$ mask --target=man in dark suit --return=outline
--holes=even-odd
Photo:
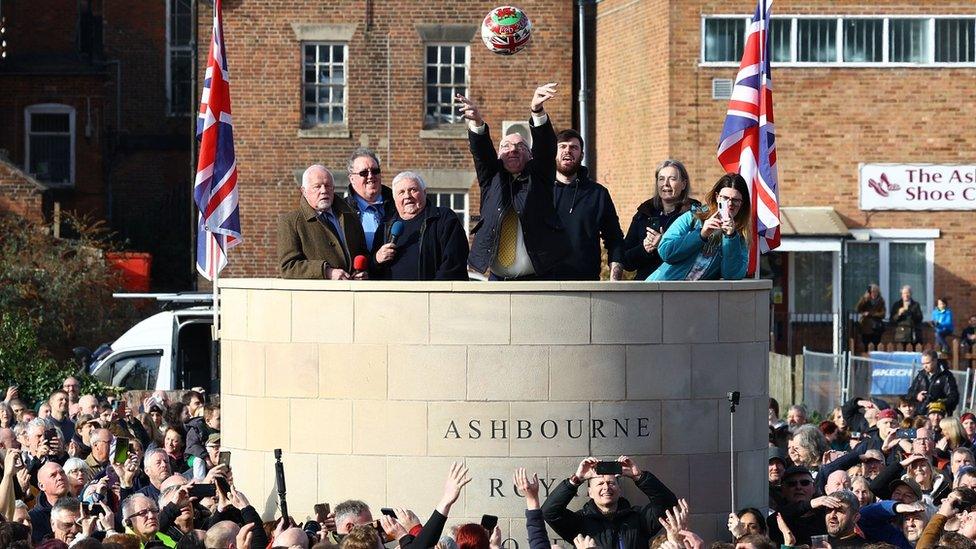
[[[553,267],[572,251],[553,206],[553,182],[555,178],[555,155],[534,159],[523,136],[516,133],[503,136],[497,155],[488,128],[477,105],[468,98],[458,95],[459,112],[468,122],[468,138],[481,193],[481,219],[473,229],[474,240],[469,257],[469,265],[480,274],[490,270],[492,280],[549,279],[554,277]],[[555,94],[546,85],[537,89],[531,104],[532,139],[555,141],[555,136],[542,104]],[[555,142],[542,148],[556,150]]]
[[[301,189],[303,198],[299,202],[299,208],[280,216],[278,223],[278,252],[281,275],[285,278],[346,280],[365,278],[365,272],[353,272],[353,261],[356,256],[368,254],[363,231],[356,213],[343,200],[336,200],[333,176],[325,166],[312,165],[303,173]]]

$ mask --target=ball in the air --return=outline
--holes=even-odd
[[[513,6],[501,6],[490,11],[483,21],[481,31],[482,39],[488,49],[497,54],[504,55],[512,55],[522,50],[530,42],[532,28],[530,20],[522,10]]]

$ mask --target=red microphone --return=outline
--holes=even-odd
[[[359,255],[354,258],[353,263],[353,274],[354,276],[359,273],[364,272],[368,269],[368,258],[363,255]]]

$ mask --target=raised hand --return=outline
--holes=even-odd
[[[409,533],[414,527],[422,525],[416,514],[411,510],[398,507],[394,507],[393,509],[398,521],[402,524]]]
[[[502,539],[500,527],[496,525],[490,534],[489,541],[489,545],[490,549],[501,549],[502,545]]]
[[[787,524],[782,514],[777,512],[776,517],[777,524],[781,533],[783,536],[785,545],[793,546],[796,545],[796,538],[792,531]]]
[[[538,114],[544,111],[544,103],[556,95],[558,84],[554,82],[542,85],[536,89],[531,104],[531,111]]]
[[[745,534],[745,528],[742,524],[738,516],[734,513],[729,513],[729,517],[727,523],[727,527],[729,531],[732,535],[735,540],[741,537]]]
[[[461,117],[468,121],[470,127],[478,127],[484,124],[484,120],[479,108],[472,100],[467,97],[460,94],[455,94],[455,100],[458,105],[458,110]]]
[[[639,467],[632,459],[627,456],[621,456],[616,460],[622,464],[622,474],[636,480],[641,475],[641,471]]]
[[[702,238],[707,239],[713,232],[722,230],[722,222],[719,216],[719,212],[716,212],[704,221],[703,226],[700,232]]]
[[[471,482],[471,478],[467,476],[468,470],[466,466],[462,463],[454,462],[445,482],[444,491],[441,502],[438,504],[437,509],[442,515],[447,516],[451,507],[457,500],[463,487]]]
[[[513,478],[513,482],[517,489],[525,495],[527,510],[539,509],[540,505],[539,498],[539,481],[537,473],[528,478],[525,468],[517,468]]]
[[[254,527],[254,523],[248,522],[241,526],[240,530],[236,538],[236,547],[243,549],[250,547],[252,536],[252,531]]]
[[[384,532],[385,532],[395,540],[399,540],[408,534],[407,529],[398,521],[394,518],[382,514],[379,519]]]
[[[595,468],[599,460],[593,457],[588,457],[581,461],[574,476],[577,480],[581,482],[590,478],[597,477]]]
[[[574,538],[573,542],[576,549],[594,549],[598,547],[595,541],[592,537],[580,534]]]

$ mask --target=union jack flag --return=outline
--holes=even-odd
[[[780,243],[780,223],[774,123],[769,51],[769,34],[772,0],[758,0],[756,11],[748,30],[745,46],[718,148],[718,160],[727,173],[739,173],[749,185],[753,219],[753,227],[748,270],[749,274],[755,276],[758,271],[758,255],[776,248]]]
[[[213,30],[197,122],[197,138],[200,142],[199,158],[194,187],[194,198],[198,208],[197,269],[203,276],[212,281],[227,263],[227,251],[242,241],[239,216],[238,177],[235,158],[227,60],[222,29],[221,0],[216,0],[214,4]]]

